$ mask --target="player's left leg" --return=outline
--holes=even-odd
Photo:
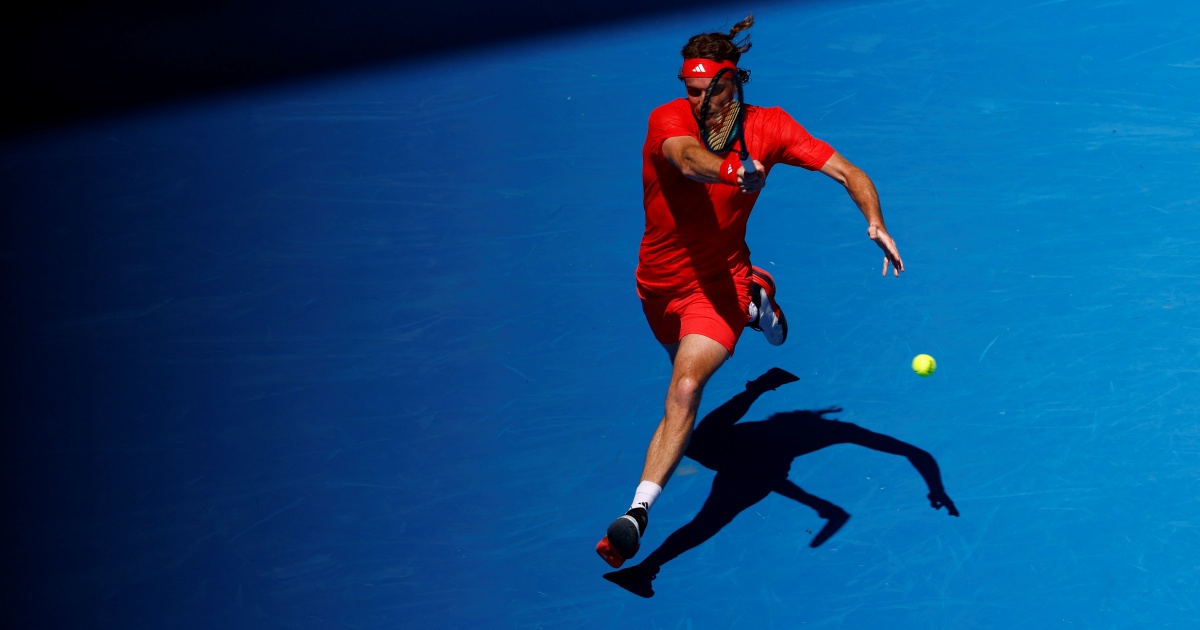
[[[763,332],[768,342],[774,345],[780,345],[786,341],[788,329],[786,319],[781,308],[775,300],[776,286],[773,277],[766,271],[758,267],[752,267],[750,291],[751,301],[749,309],[751,318],[747,326],[755,330]]]

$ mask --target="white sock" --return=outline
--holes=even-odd
[[[651,507],[662,491],[662,488],[654,482],[643,480],[637,487],[631,508],[642,506],[648,511]]]

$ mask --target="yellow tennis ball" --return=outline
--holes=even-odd
[[[912,368],[915,373],[923,377],[931,376],[936,371],[936,362],[934,358],[927,354],[919,354],[912,360]]]

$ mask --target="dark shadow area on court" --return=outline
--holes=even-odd
[[[913,445],[853,424],[826,417],[839,412],[840,408],[779,412],[764,420],[738,424],[760,395],[799,379],[781,368],[773,368],[746,385],[746,389],[705,416],[697,426],[687,452],[688,457],[716,472],[710,495],[692,521],[670,534],[664,542],[637,565],[603,575],[606,579],[642,597],[653,597],[652,582],[666,563],[709,540],[739,514],[774,492],[812,508],[826,523],[809,544],[815,548],[827,541],[849,520],[850,514],[834,503],[809,493],[788,479],[791,463],[798,457],[838,444],[851,444],[907,458],[928,486],[930,506],[937,510],[945,506],[952,517],[960,514],[945,490],[937,462],[929,453]]]
[[[120,0],[108,3],[52,2],[26,6],[0,26],[0,47],[8,80],[8,111],[0,135],[10,135],[76,119],[179,98],[399,60],[413,60],[412,77],[418,83],[429,56],[456,50],[481,48],[508,41],[681,11],[694,11],[718,4],[712,0],[662,0],[651,4],[629,0],[556,4],[523,0],[502,3],[454,2],[397,3],[372,0],[333,2],[326,0],[265,0],[161,3],[144,0]],[[731,9],[728,19],[734,21],[744,16]]]

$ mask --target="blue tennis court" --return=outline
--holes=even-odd
[[[12,138],[0,145],[5,208],[0,228],[7,628],[1193,628],[1200,625],[1200,328],[1199,257],[1200,5],[1175,2],[891,2],[859,0],[707,8],[501,42],[408,63],[383,64],[75,122]],[[616,586],[593,549],[610,521],[628,506],[666,392],[670,365],[645,324],[632,281],[643,224],[639,154],[650,109],[679,95],[679,49],[691,34],[726,28],[753,11],[748,102],[780,106],[873,177],[908,272],[881,279],[881,256],[844,189],[819,174],[776,168],[749,224],[754,261],[774,274],[792,333],[780,348],[749,332],[705,391],[706,455],[685,460],[655,507],[640,557],[662,561],[649,598]],[[752,500],[721,483],[721,466],[761,472],[768,465],[807,494]],[[745,384],[777,367],[799,380],[749,397]],[[928,505],[930,461],[961,516]],[[831,504],[850,517],[823,545],[811,545]],[[937,357],[937,374],[920,379],[908,365],[918,352]]]

